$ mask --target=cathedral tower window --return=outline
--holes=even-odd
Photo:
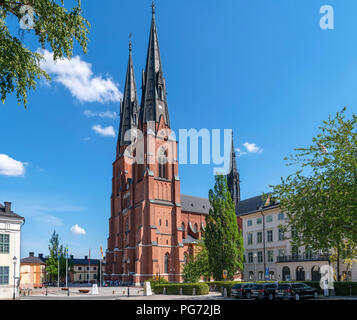
[[[164,257],[164,273],[169,273],[169,255],[167,252]]]

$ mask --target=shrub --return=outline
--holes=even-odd
[[[169,283],[166,279],[162,278],[158,279],[160,278],[154,278],[144,281],[146,282],[150,282],[151,288],[153,289],[156,285],[161,284],[167,284]]]
[[[171,283],[169,284],[156,284],[153,289],[154,293],[157,294],[163,294],[164,288],[166,288],[166,294],[171,295],[179,295],[180,293],[180,288],[182,288],[183,294],[186,295],[192,295],[193,293],[193,288],[197,289],[196,290],[196,295],[205,295],[209,293],[209,288],[207,284],[203,283]]]
[[[357,295],[357,282],[334,282],[335,295],[338,296],[349,296],[351,292],[350,293],[351,288],[349,287],[352,287],[352,295]]]

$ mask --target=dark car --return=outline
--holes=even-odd
[[[304,298],[318,298],[319,295],[317,290],[303,283],[286,283],[282,284],[279,284],[276,290],[275,297],[278,299],[294,299],[297,301]]]
[[[276,292],[276,290],[278,286],[276,283],[260,283],[262,284],[257,284],[256,286],[252,288],[251,293],[252,291],[252,297],[256,299],[256,300],[261,299],[265,299],[274,300]]]
[[[251,299],[252,295],[251,294],[251,289],[257,284],[253,283],[237,283],[239,284],[235,284],[231,289],[231,296],[233,296],[237,298],[242,298]]]

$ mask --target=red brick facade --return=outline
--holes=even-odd
[[[113,164],[113,171],[111,205],[111,215],[109,221],[109,233],[105,275],[105,280],[120,280],[127,283],[140,284],[154,276],[158,275],[172,282],[182,282],[181,274],[183,265],[205,227],[205,217],[210,209],[208,199],[181,195],[177,155],[177,141],[170,139],[170,126],[166,96],[166,85],[163,75],[153,8],[153,14],[146,67],[143,77],[141,104],[139,108],[134,74],[131,43],[129,47],[129,60],[123,100],[121,104],[120,123],[116,160]],[[137,129],[141,132],[127,136],[126,132]],[[167,159],[166,164],[159,161],[163,158]]]

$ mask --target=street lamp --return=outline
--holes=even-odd
[[[14,287],[13,296],[13,300],[17,299],[16,298],[16,265],[17,259],[15,255],[13,258],[13,262],[14,268],[13,273]]]
[[[254,281],[256,281],[256,264],[257,254],[255,253],[253,254],[254,268]]]

